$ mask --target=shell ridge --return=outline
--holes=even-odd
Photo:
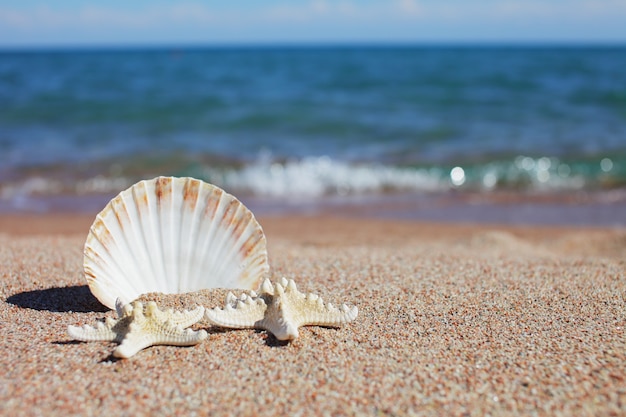
[[[239,249],[238,244],[241,244],[243,234],[246,230],[248,223],[244,224],[241,222],[230,222],[228,230],[233,232],[229,235],[224,236],[226,241],[232,241],[230,245],[222,244],[222,247],[227,249],[220,257],[220,262],[217,266],[215,272],[220,281],[227,282],[231,274],[228,274],[230,267],[237,266],[232,263],[237,261],[237,259],[233,260],[239,253]],[[239,206],[235,211],[232,219],[241,219],[245,213],[240,213],[242,206]],[[239,236],[235,236],[239,228],[243,228]]]
[[[242,253],[242,249],[243,250],[248,247],[248,243],[250,238],[252,234],[248,229],[249,221],[238,239],[236,239],[228,254],[225,258],[225,264],[232,265],[233,268],[239,270],[242,263],[246,257],[246,253]]]
[[[143,206],[141,196],[138,191],[140,187],[133,187],[132,190],[133,201],[135,202],[135,210],[137,215],[136,220],[135,233],[141,237],[143,250],[142,253],[142,259],[146,265],[144,268],[149,269],[144,272],[143,279],[147,278],[145,274],[149,274],[149,278],[154,282],[154,286],[158,288],[158,274],[154,267],[153,261],[151,263],[150,246],[154,240],[146,234],[151,230],[144,222],[146,221],[145,215],[142,216],[142,212],[141,207],[146,207],[148,203],[147,197]],[[144,196],[145,194],[145,186],[144,188]]]
[[[212,272],[220,286],[225,287],[224,283],[231,281],[231,276],[225,276],[223,271],[229,264],[224,260],[230,250],[228,243],[235,244],[230,242],[233,235],[233,223],[236,218],[240,207],[239,202],[235,197],[228,195],[223,195],[222,199],[225,205],[224,214],[220,221],[220,224],[225,223],[229,226],[221,228],[220,233],[219,240],[216,245],[217,250],[215,256],[216,262],[213,263]]]
[[[201,243],[201,251],[205,256],[199,260],[198,266],[190,278],[189,285],[195,286],[197,282],[202,282],[203,277],[211,275],[210,266],[214,262],[213,258],[214,252],[209,249],[213,241],[216,228],[213,223],[220,209],[219,200],[215,203],[215,195],[218,191],[212,187],[208,187],[205,191],[207,195],[203,202],[202,213],[206,214],[210,213],[214,204],[213,216],[206,215],[202,217],[199,227],[198,237]]]
[[[250,285],[242,285],[245,287],[249,286],[252,287],[255,283],[258,284],[263,274],[258,271],[257,259],[250,259],[249,254],[257,248],[259,243],[258,234],[251,228],[258,223],[251,212],[245,210],[243,205],[238,209],[243,212],[238,215],[238,218],[248,220],[238,222],[237,225],[243,229],[233,244],[227,256],[225,256],[223,265],[220,270],[221,273],[226,265],[230,267],[236,271],[227,275],[220,275],[225,280],[229,279],[230,275],[239,276],[238,283],[245,283]],[[266,257],[262,257],[260,262],[267,262]],[[246,261],[245,265],[241,265]]]
[[[204,270],[219,282],[220,278],[217,274],[217,269],[218,271],[220,257],[224,244],[225,237],[221,225],[228,214],[228,203],[225,195],[221,194],[219,199],[216,213],[211,225],[213,246],[214,249],[209,252],[208,261],[207,268]]]
[[[180,273],[179,262],[175,261],[180,259],[180,246],[181,231],[183,224],[184,216],[183,205],[181,201],[183,197],[178,191],[179,183],[185,183],[187,179],[178,179],[170,178],[170,185],[172,198],[169,199],[170,203],[170,236],[175,238],[170,239],[170,250],[167,255],[171,256],[174,255],[173,259],[168,257],[168,262],[171,269],[171,275],[168,276],[168,288],[171,293],[175,293],[179,292],[179,285]]]
[[[176,253],[176,258],[179,262],[173,262],[175,270],[174,272],[176,278],[174,282],[175,286],[174,291],[178,293],[187,291],[188,285],[188,274],[193,260],[191,256],[192,252],[194,238],[197,233],[195,226],[196,211],[197,205],[197,193],[193,194],[194,187],[196,182],[193,178],[185,177],[172,181],[176,186],[173,191],[179,200],[176,204],[176,211],[172,210],[172,217],[176,212],[180,214],[178,221],[174,222],[173,218],[172,226],[177,225],[177,236],[175,248],[171,253]],[[190,195],[195,195],[193,202],[187,198]],[[190,203],[194,206],[192,210],[187,209]]]
[[[129,217],[130,230],[132,233],[124,234],[133,237],[133,249],[131,254],[134,261],[133,264],[139,268],[138,272],[133,281],[137,284],[135,287],[137,296],[148,291],[155,286],[156,280],[150,259],[150,254],[147,245],[148,240],[145,235],[141,222],[141,202],[135,188],[133,188],[128,192],[123,194],[125,203]]]
[[[142,206],[142,216],[141,214],[143,234],[147,237],[147,249],[149,253],[146,261],[150,263],[150,267],[153,272],[152,281],[155,283],[154,288],[150,288],[150,291],[163,291],[165,287],[165,280],[163,268],[159,266],[156,260],[162,258],[162,249],[160,245],[160,238],[159,227],[156,220],[156,200],[154,197],[154,186],[153,182],[145,181],[141,181],[131,188],[137,189],[137,194],[141,198],[135,203]]]
[[[101,303],[110,308],[112,308],[110,304],[112,300],[116,298],[116,294],[111,291],[111,285],[103,285],[106,284],[95,280],[88,281],[90,290],[96,297]]]
[[[93,250],[93,243],[98,243],[97,236],[93,236],[89,242],[85,245],[83,266],[86,279],[93,292],[96,287],[98,292],[106,295],[102,296],[108,301],[105,303],[110,309],[113,304],[115,297],[109,288],[116,286],[115,282],[111,277],[109,272],[111,269],[119,276],[123,276],[123,272],[113,256],[102,246],[102,251]],[[100,254],[106,251],[107,260]]]
[[[191,267],[192,260],[189,256],[191,252],[190,248],[194,247],[192,243],[196,233],[194,225],[195,221],[197,203],[194,202],[193,210],[189,216],[188,210],[181,210],[181,218],[179,232],[178,259],[181,260],[181,266],[179,272],[178,281],[176,291],[179,293],[186,292],[189,271]],[[192,187],[194,186],[192,178],[185,178],[182,188],[183,190],[183,202],[187,201],[187,196]],[[182,230],[187,230],[189,231],[187,236],[183,236]]]
[[[259,287],[262,280],[265,278],[269,271],[269,265],[268,256],[266,248],[266,238],[260,225],[258,231],[253,231],[250,237],[253,241],[246,255],[248,262],[245,270],[247,273],[240,282],[245,283],[246,288],[254,286]],[[252,253],[255,256],[251,256]],[[256,221],[253,216],[254,221]]]
[[[118,237],[114,230],[109,227],[106,220],[110,217],[101,217],[96,221],[100,221],[99,226],[103,228],[111,241],[115,243],[114,245],[106,244],[101,237],[103,235],[92,227],[85,246],[84,253],[83,267],[85,268],[85,264],[90,264],[87,260],[91,261],[92,264],[100,266],[100,264],[88,253],[87,248],[93,246],[91,242],[95,240],[104,251],[98,251],[93,249],[95,253],[108,255],[109,263],[101,255],[101,259],[111,266],[120,277],[127,277],[127,271],[120,262],[124,257],[118,247],[125,243],[124,239]],[[107,287],[116,287],[117,291],[121,293],[133,293],[136,291],[131,281],[125,279],[120,281],[113,278],[109,272],[104,275],[110,284]],[[102,299],[98,297],[101,302],[109,308],[113,308],[115,301],[115,297],[112,299],[103,295]],[[115,210],[114,206],[111,201],[105,209],[111,212]],[[98,283],[98,289],[103,290],[103,283]],[[119,225],[117,218],[114,214],[115,222],[113,223]],[[107,291],[107,294],[112,294],[112,291]]]
[[[157,217],[159,213],[155,187],[156,179],[152,181],[142,181],[137,185],[143,187],[145,195],[145,207],[147,223],[152,233],[152,238],[150,244],[152,253],[149,260],[155,273],[154,279],[157,284],[157,288],[153,289],[164,292],[166,287],[166,281],[165,272],[162,264],[162,253],[163,249],[161,243],[160,224]],[[157,262],[159,258],[161,262]]]
[[[187,211],[184,210],[185,194],[189,180],[188,178],[182,178],[177,181],[177,185],[180,185],[182,190],[182,203],[180,206],[180,218],[178,222],[178,227],[176,251],[176,259],[179,260],[176,273],[177,278],[175,281],[176,286],[175,290],[176,294],[181,292],[181,287],[184,287],[184,274],[182,273],[186,268],[189,262],[187,258],[181,256],[186,253],[186,246],[182,247],[186,244],[186,239],[183,240],[182,232],[187,224]],[[186,261],[183,264],[182,260]]]
[[[200,210],[204,208],[202,196],[202,192],[206,192],[207,187],[203,186],[203,182],[193,179],[189,179],[189,181],[196,189],[195,200],[193,206],[193,210],[191,218],[190,227],[191,233],[188,240],[188,247],[185,255],[187,260],[186,263],[186,270],[181,276],[181,281],[179,284],[179,292],[185,292],[195,290],[191,284],[191,275],[198,269],[195,257],[193,256],[193,250],[198,244],[200,233],[199,218],[201,214]]]
[[[214,214],[207,225],[209,229],[209,233],[205,245],[210,245],[214,250],[205,251],[206,255],[200,271],[204,276],[208,276],[215,280],[219,284],[219,278],[216,274],[216,265],[219,265],[220,256],[223,245],[224,238],[222,230],[220,226],[223,221],[224,217],[227,213],[226,193],[222,192],[219,196]]]
[[[245,256],[246,261],[244,273],[239,279],[239,283],[246,287],[252,288],[254,286],[258,287],[269,271],[268,255],[266,249],[266,239],[260,226],[258,231],[253,231],[246,242],[248,250]]]
[[[165,212],[164,212],[161,199],[158,195],[162,194],[161,183],[163,177],[158,177],[154,182],[154,186],[151,193],[155,199],[155,205],[156,215],[152,216],[158,221],[154,222],[159,224],[154,228],[157,232],[155,237],[159,245],[158,251],[159,253],[158,259],[160,260],[161,275],[162,281],[162,292],[167,293],[168,291],[168,275],[166,265],[167,263],[164,256],[165,249],[164,240],[165,240],[164,233]]]
[[[124,250],[119,252],[126,258],[123,271],[125,276],[129,278],[125,281],[132,289],[134,293],[133,298],[135,298],[142,293],[142,284],[143,284],[141,272],[134,261],[136,259],[134,247],[135,246],[129,237],[131,234],[124,232],[129,229],[122,223],[119,208],[123,208],[123,212],[129,220],[128,224],[131,223],[129,213],[128,215],[129,208],[126,200],[129,195],[129,192],[122,192],[118,201],[118,207],[113,207],[113,211],[116,215],[117,220],[120,228],[119,231],[125,246]]]
[[[83,249],[84,260],[83,265],[86,271],[92,271],[95,269],[105,272],[103,266],[106,265],[116,269],[118,274],[122,274],[122,270],[110,252],[109,249],[100,242],[99,238],[91,229]],[[109,273],[105,273],[108,279]],[[89,282],[89,277],[86,278]]]
[[[201,253],[206,253],[207,234],[205,233],[206,222],[203,214],[206,210],[210,195],[213,190],[209,184],[196,180],[198,183],[198,190],[194,209],[193,224],[193,236],[190,240],[191,243],[190,250],[198,247],[202,248]],[[188,264],[188,271],[186,272],[184,291],[196,289],[195,283],[201,282],[202,265],[203,259],[199,259],[195,257],[190,256]]]

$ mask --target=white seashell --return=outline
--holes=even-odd
[[[112,199],[97,216],[90,230],[84,249],[84,270],[91,292],[105,305],[113,309],[117,298],[125,305],[147,292],[180,293],[209,288],[225,288],[256,289],[269,270],[264,232],[251,212],[233,196],[213,185],[191,178],[158,177],[154,179],[138,182]]]

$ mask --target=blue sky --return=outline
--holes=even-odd
[[[626,0],[321,0],[234,0],[228,1],[168,0],[118,0],[98,1],[80,0],[48,1],[26,0],[0,0],[0,47],[41,46],[200,44],[350,43],[439,42],[590,42],[626,42]]]

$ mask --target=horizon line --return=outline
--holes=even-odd
[[[148,42],[73,44],[69,43],[47,44],[0,45],[0,52],[23,51],[39,51],[122,50],[136,50],[189,49],[249,49],[336,48],[355,48],[434,47],[474,47],[513,48],[594,47],[604,48],[611,47],[626,47],[626,40],[548,40],[465,40],[377,41],[358,40],[354,41],[297,41],[293,42],[285,41],[262,41],[258,42],[248,41],[218,42]]]

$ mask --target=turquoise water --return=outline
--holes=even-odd
[[[624,190],[626,180],[626,47],[363,47],[293,48],[11,51],[0,52],[0,210],[46,210],[46,202],[70,196],[76,208],[89,205],[90,197],[114,193],[139,179],[159,175],[191,175],[209,180],[240,196],[273,199],[339,197],[460,192],[564,193]],[[37,199],[39,206],[28,206]]]

